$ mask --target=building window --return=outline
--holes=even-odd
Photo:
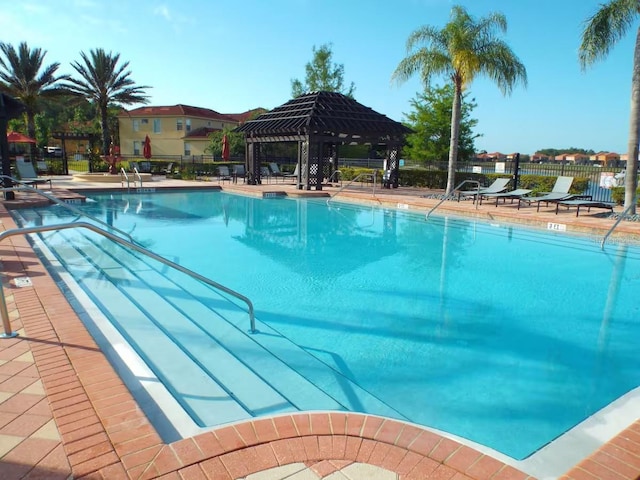
[[[184,144],[184,155],[187,156],[191,155],[191,147],[190,143],[186,142]]]
[[[161,119],[153,119],[153,132],[156,133],[160,133],[161,131]]]
[[[133,131],[137,132],[138,130],[139,132],[140,121],[138,119],[134,119],[133,122]]]
[[[141,142],[139,141],[134,141],[133,144],[133,155],[140,155]]]
[[[148,124],[148,119],[144,118],[142,119],[141,120],[141,124]]]
[[[191,130],[191,119],[186,119],[186,132],[190,132]]]
[[[182,131],[183,129],[183,120],[181,119],[177,119],[176,126],[176,130],[178,131]]]

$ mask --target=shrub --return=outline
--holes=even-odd
[[[625,187],[612,187],[611,192],[612,200],[619,205],[624,204]],[[636,196],[636,200],[638,205],[640,205],[640,188],[637,189]]]

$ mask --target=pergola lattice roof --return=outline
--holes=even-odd
[[[260,137],[272,136],[277,137],[299,135],[315,135],[335,137],[357,137],[383,140],[392,138],[396,140],[413,131],[409,128],[359,103],[353,99],[339,93],[334,92],[318,91],[302,95],[238,127],[236,131]]]

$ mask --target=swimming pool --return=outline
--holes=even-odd
[[[229,404],[230,418],[243,411],[258,415],[305,409],[335,409],[365,411],[423,424],[462,436],[519,459],[527,456],[640,383],[640,370],[635,359],[639,307],[634,295],[640,285],[640,250],[629,245],[610,246],[604,254],[591,239],[446,218],[430,218],[401,211],[340,204],[327,207],[324,201],[279,199],[263,200],[214,192],[180,192],[144,195],[96,194],[85,210],[132,234],[150,249],[248,296],[254,301],[260,334],[248,336],[246,314],[206,289],[148,262],[143,262],[86,232],[60,232],[43,234],[47,244],[138,349],[169,358],[166,352],[193,341],[192,360],[229,365],[213,375],[224,386],[213,396],[207,385],[216,383],[202,374],[180,375],[182,364],[150,360],[152,370],[168,377],[173,368],[182,383],[168,387],[198,424],[211,425],[218,421],[211,405]],[[175,324],[159,322],[153,327],[169,333],[170,342],[149,334],[150,324],[136,318],[123,303],[130,298],[147,313],[170,318]],[[57,207],[19,211],[28,224],[55,223],[75,218]],[[114,294],[106,285],[117,277],[131,292]],[[200,302],[221,313],[222,323],[207,319]],[[172,302],[166,306],[154,297],[145,298],[150,286]],[[214,356],[212,345],[225,356]],[[128,322],[138,331],[127,333]],[[121,274],[121,264],[132,270]]]

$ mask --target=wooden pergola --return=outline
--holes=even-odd
[[[261,144],[280,142],[296,142],[298,146],[298,165],[297,188],[307,190],[321,190],[323,179],[330,177],[339,165],[339,146],[363,144],[386,147],[385,167],[390,173],[390,185],[397,189],[399,162],[398,156],[406,135],[413,130],[375,111],[340,93],[321,91],[302,95],[238,127],[236,131],[245,133],[246,149],[246,160],[249,184],[261,184],[260,168],[262,161]]]

